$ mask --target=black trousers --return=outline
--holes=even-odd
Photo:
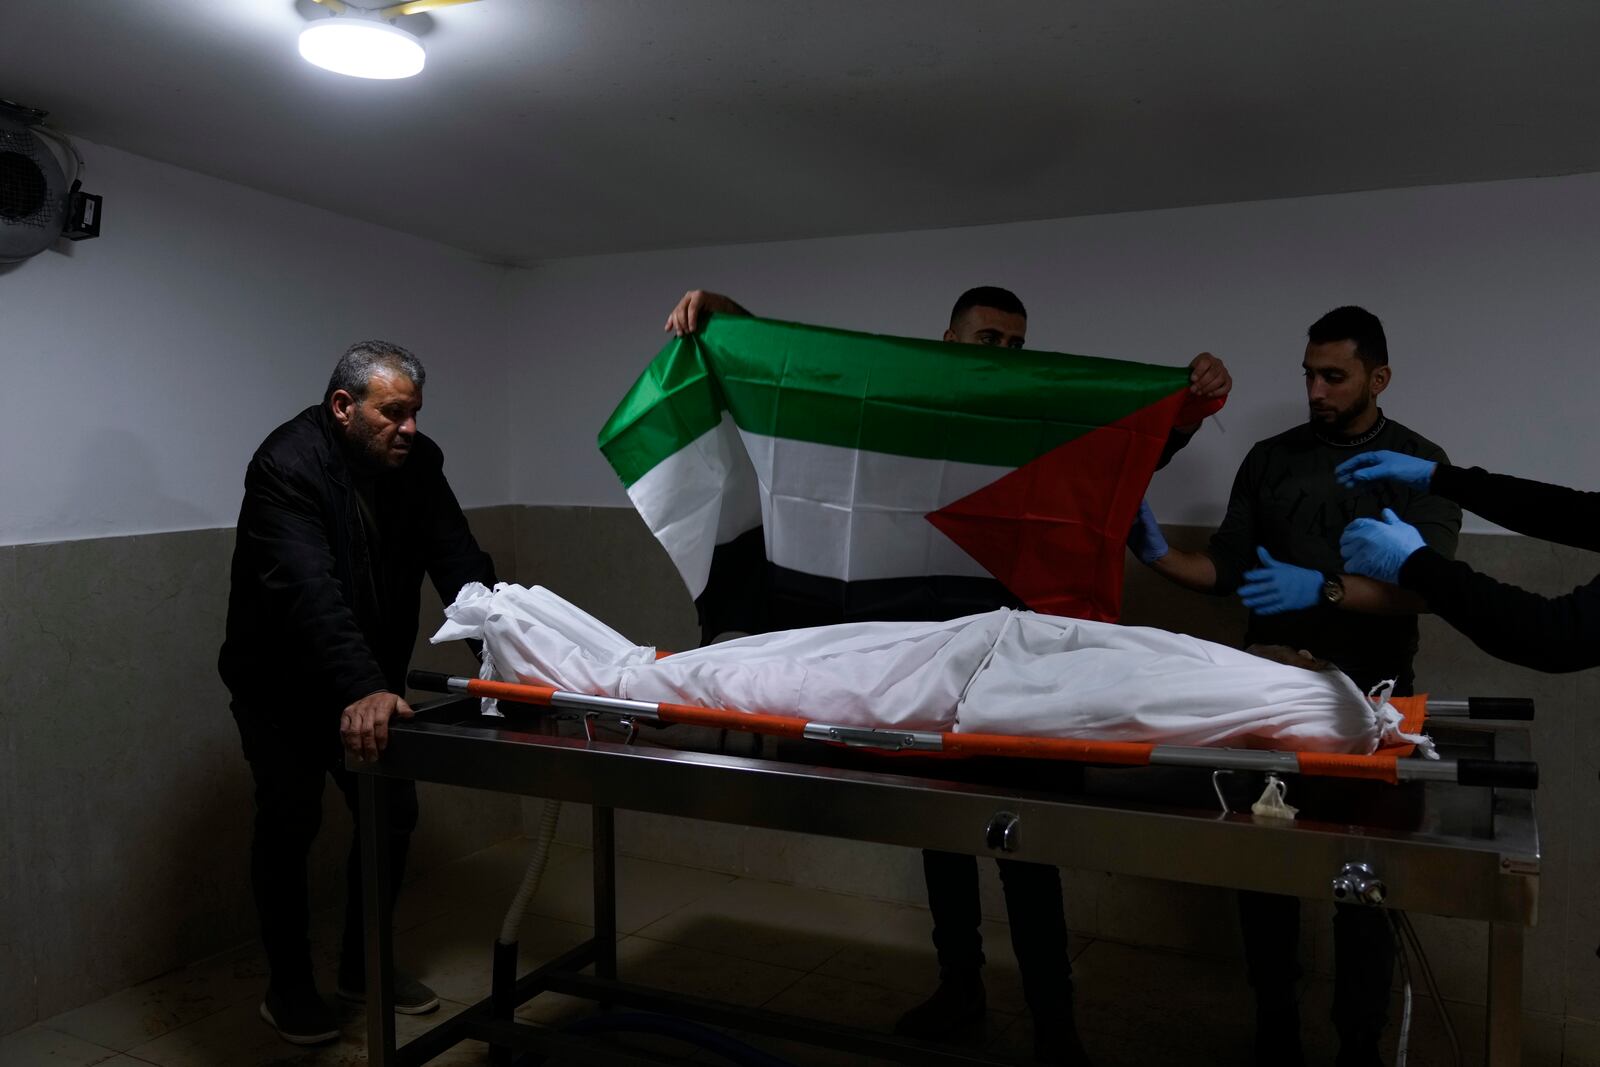
[[[358,812],[357,776],[345,769],[336,732],[325,739],[291,735],[236,704],[234,711],[254,780],[255,817],[251,851],[251,880],[262,939],[268,959],[273,987],[280,990],[313,985],[313,970],[309,940],[308,858],[322,821],[322,795],[329,776],[341,791],[354,822]],[[362,881],[359,835],[353,832],[346,868],[346,899],[339,974],[354,982],[363,976],[364,944]],[[414,782],[379,778],[379,787],[389,789],[390,887],[396,894],[403,877],[410,837],[419,816]]]
[[[1376,1047],[1386,1026],[1396,950],[1393,933],[1386,910],[1358,905],[1335,904],[1334,922],[1334,996],[1331,1017],[1344,1049],[1358,1052]],[[1241,890],[1239,908],[1248,976],[1259,1000],[1267,1007],[1294,998],[1294,984],[1301,976],[1298,954],[1301,903],[1298,898]],[[1378,821],[1385,810],[1421,801],[1416,790],[1370,783],[1330,783],[1304,777],[1294,784],[1297,795],[1290,798],[1306,818],[1348,822],[1360,816],[1358,809],[1370,807],[1368,815]],[[1394,696],[1413,695],[1414,679],[1409,671],[1397,679]],[[1352,677],[1362,689],[1369,689],[1383,679]]]
[[[1026,999],[1036,1018],[1054,1018],[1072,991],[1067,929],[1059,870],[1054,866],[997,858],[1010,927],[1010,932]],[[981,914],[977,858],[971,855],[924,850],[923,865],[935,945],[941,969],[976,971],[985,961],[980,930]],[[1084,784],[1083,766],[1046,761],[974,759],[942,762],[933,766],[938,776],[988,785],[1000,781],[1025,789],[1060,794],[1081,794]]]
[[[1054,866],[999,859],[998,863],[1009,919],[1012,943],[1029,1006],[1038,1017],[1059,1010],[1060,1002],[1071,996],[1071,970],[1067,947],[1067,932],[1059,871]],[[942,971],[976,971],[984,962],[980,929],[981,915],[977,859],[970,855],[924,850],[923,861],[930,910],[934,924],[933,937]]]
[[[1344,1048],[1351,1050],[1376,1047],[1386,1026],[1396,947],[1386,910],[1358,905],[1336,904],[1333,923],[1335,972],[1332,1020]],[[1238,898],[1247,969],[1258,999],[1267,1010],[1294,999],[1294,982],[1301,976],[1297,956],[1301,901],[1297,898],[1241,890]]]

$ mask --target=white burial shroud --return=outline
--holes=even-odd
[[[544,684],[575,692],[775,714],[843,725],[1100,740],[1368,754],[1386,738],[1432,746],[1425,739],[1399,734],[1399,713],[1379,697],[1369,698],[1337,670],[1313,671],[1269,661],[1239,650],[1158,629],[1085,621],[1004,609],[943,622],[872,622],[758,634],[657,659],[653,647],[639,646],[546,588],[472,583],[462,589],[432,642],[481,638],[499,679]]]

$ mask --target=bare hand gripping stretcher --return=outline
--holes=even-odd
[[[1537,765],[1521,761],[1406,759],[1418,747],[1432,757],[1432,742],[1419,733],[1425,714],[1525,717],[1524,701],[1473,701],[1470,705],[1364,694],[1337,670],[1311,671],[1164,631],[1003,610],[942,623],[865,623],[764,634],[659,658],[544,588],[471,585],[462,590],[434,642],[476,637],[487,649],[482,679],[412,672],[412,686],[662,723],[688,724],[895,751],[1056,759],[1105,764],[1186,766],[1398,781],[1431,780],[1516,788],[1536,788]]]

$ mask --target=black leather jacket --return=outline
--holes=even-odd
[[[1503,583],[1425,547],[1412,555],[1399,570],[1399,585],[1423,594],[1432,610],[1488,653],[1509,662],[1547,672],[1571,672],[1600,666],[1600,576],[1562,596],[1547,597]],[[1430,491],[1514,532],[1590,551],[1600,551],[1600,494],[1440,463],[1432,476]]]
[[[245,711],[282,729],[334,736],[342,708],[378,690],[401,693],[418,626],[421,578],[426,573],[447,604],[467,581],[495,582],[492,560],[477,545],[444,475],[442,450],[420,432],[404,465],[368,481],[369,523],[364,523],[353,472],[326,404],[309,408],[271,433],[249,462],[232,564],[226,633],[218,668],[234,699],[235,716]]]

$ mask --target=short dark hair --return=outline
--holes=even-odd
[[[1348,340],[1354,342],[1356,354],[1370,370],[1380,366],[1387,366],[1389,361],[1386,337],[1381,322],[1378,317],[1358,306],[1343,306],[1328,312],[1311,325],[1307,332],[1308,342],[1318,345]]]
[[[397,371],[411,380],[419,391],[425,384],[426,373],[421,361],[410,351],[396,344],[379,340],[370,340],[357,343],[349,347],[341,357],[331,375],[323,400],[327,405],[336,391],[343,390],[359,401],[365,398],[371,377],[379,369]]]
[[[1024,306],[1018,297],[1010,291],[1002,288],[990,286],[980,286],[968,290],[959,297],[951,312],[950,321],[952,328],[964,314],[973,307],[987,307],[1026,318],[1027,314]]]

